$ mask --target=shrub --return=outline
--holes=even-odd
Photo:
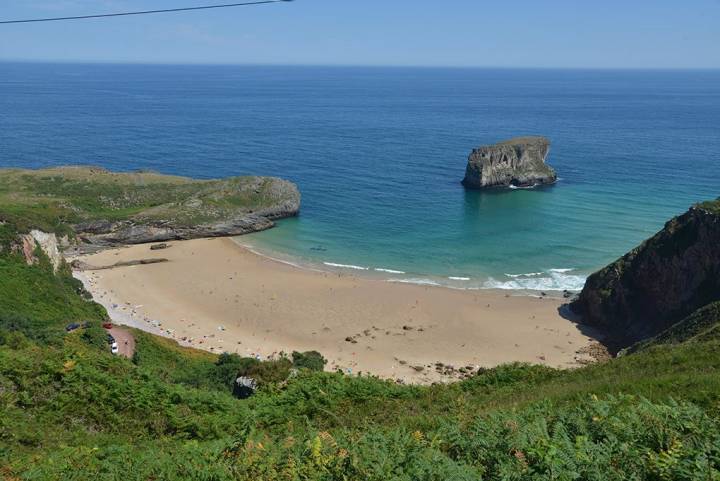
[[[28,346],[30,342],[23,332],[3,329],[0,328],[0,345],[5,345],[12,349],[20,349],[24,348]]]
[[[89,345],[99,349],[107,348],[108,342],[108,334],[98,321],[90,321],[83,330],[81,338]]]
[[[314,371],[323,371],[327,361],[319,352],[315,351],[298,352],[294,351],[292,354],[292,363],[294,367],[308,369]]]
[[[259,386],[274,384],[287,380],[292,364],[287,358],[283,357],[276,360],[270,360],[262,362],[253,358],[242,358],[242,366],[238,372],[238,376],[252,377],[256,380]]]
[[[238,376],[248,371],[251,366],[255,366],[259,361],[253,358],[244,358],[237,354],[225,352],[221,354],[215,364],[215,374],[218,380],[218,382],[232,389]]]

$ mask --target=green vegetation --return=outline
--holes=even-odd
[[[175,342],[135,330],[136,350],[133,360],[110,355],[100,323],[107,316],[63,265],[56,273],[42,252],[37,252],[32,266],[16,250],[18,235],[29,225],[7,220],[0,227],[2,242],[0,252],[0,479],[55,480],[278,480],[377,481],[510,479],[515,480],[720,480],[720,340],[716,335],[718,304],[707,306],[632,354],[572,371],[520,364],[503,365],[450,385],[406,386],[368,376],[356,377],[321,371],[326,361],[318,352],[294,353],[266,363],[232,354],[218,355],[178,346]],[[232,396],[236,376],[253,376],[258,382],[257,394],[243,401]],[[79,321],[84,327],[65,333],[65,325]],[[33,226],[45,215],[39,210]]]
[[[251,212],[273,206],[293,195],[292,189],[280,187],[284,181],[261,177],[237,177],[219,180],[197,180],[148,172],[116,173],[93,167],[62,167],[42,170],[0,169],[0,222],[8,222],[22,233],[34,228],[63,235],[72,233],[71,224],[95,220],[116,221],[130,219],[140,222],[169,221],[175,225],[188,226],[230,218],[240,212]]]
[[[327,363],[327,361],[318,351],[298,352],[292,352],[292,362],[294,367],[299,368],[304,368],[315,371],[322,371]]]
[[[372,378],[303,370],[286,381],[266,383],[255,396],[245,401],[236,400],[219,382],[215,387],[193,387],[173,379],[182,369],[163,366],[170,346],[167,340],[148,335],[143,341],[146,359],[139,363],[115,357],[82,341],[82,332],[67,333],[61,345],[45,347],[30,341],[21,346],[0,345],[0,473],[30,479],[88,479],[101,472],[101,479],[339,479],[713,479],[720,477],[720,343],[716,341],[655,347],[638,354],[573,371],[561,371],[537,366],[509,365],[491,369],[468,380],[448,386],[404,386]],[[193,362],[211,367],[226,364],[232,359],[174,348]]]
[[[86,300],[87,294],[80,281],[73,278],[67,266],[63,266],[56,275],[44,254],[39,256],[40,262],[29,266],[21,255],[9,254],[7,250],[0,249],[0,329],[5,328],[21,332],[29,338],[49,342],[53,339],[58,339],[66,325],[74,322],[99,321],[106,319],[105,310],[99,305]]]
[[[716,199],[718,200],[711,201],[707,201],[703,202],[697,204],[697,207],[714,213],[716,214],[720,214],[720,198]]]
[[[637,343],[626,350],[626,354],[640,351],[652,346],[666,344],[676,344],[688,342],[698,342],[716,339],[720,339],[720,302],[714,302],[699,309],[686,318],[654,337]]]

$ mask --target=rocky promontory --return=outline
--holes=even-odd
[[[482,146],[473,150],[468,159],[465,177],[462,182],[465,187],[475,189],[494,187],[532,187],[538,185],[551,184],[558,180],[555,171],[545,163],[549,150],[550,142],[547,138],[539,136],[516,137],[493,145]]]
[[[589,277],[580,295],[570,306],[573,311],[581,316],[583,323],[601,328],[609,333],[615,346],[621,348],[658,334],[673,326],[701,308],[720,299],[720,200],[695,205],[689,211],[667,222],[661,231],[621,258]]]
[[[53,232],[78,240],[80,246],[97,247],[208,237],[231,236],[260,231],[274,226],[274,220],[296,215],[300,207],[300,194],[295,184],[279,178],[251,176],[204,180],[146,172],[118,173],[95,167],[62,167],[39,170],[13,169],[0,170],[0,192],[10,194],[17,221],[42,231]]]

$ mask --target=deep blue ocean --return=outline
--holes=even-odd
[[[298,183],[304,197],[300,217],[280,222],[276,229],[243,238],[244,242],[275,256],[348,272],[362,271],[333,264],[363,268],[365,273],[402,281],[437,283],[461,287],[492,287],[536,289],[578,289],[588,274],[622,254],[661,228],[664,222],[695,202],[720,196],[720,71],[605,71],[305,67],[97,65],[0,63],[0,167],[38,167],[68,164],[93,164],[116,170],[148,169],[203,178],[248,174],[279,175]],[[478,145],[529,134],[546,135],[553,143],[548,161],[557,171],[561,180],[550,188],[483,193],[466,190],[460,185],[469,151]]]

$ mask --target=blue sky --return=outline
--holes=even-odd
[[[720,0],[434,0],[298,0],[294,2],[208,11],[68,22],[10,25],[0,25],[0,60],[102,61],[107,62],[179,63],[379,65],[620,68],[720,68]],[[0,19],[104,13],[140,9],[168,8],[224,2],[213,0],[0,0]]]

